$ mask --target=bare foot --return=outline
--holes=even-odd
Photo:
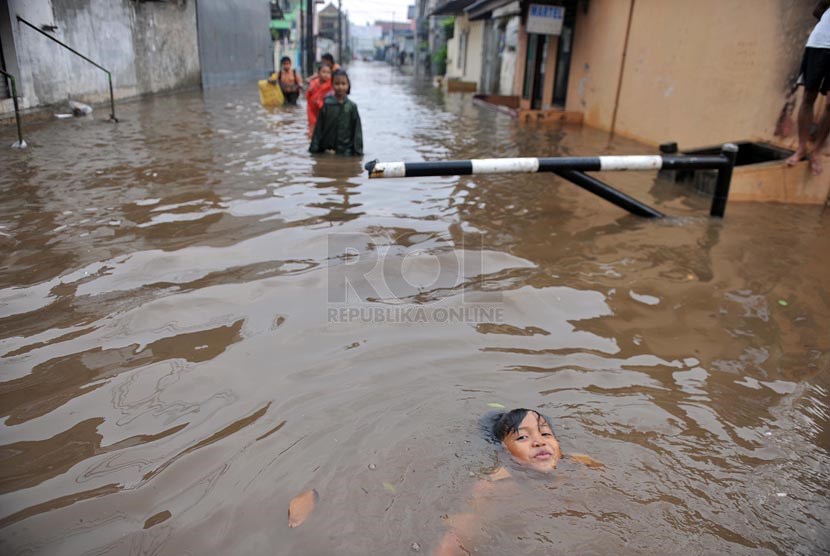
[[[820,152],[815,152],[809,158],[811,172],[815,177],[821,174],[823,170],[822,156]]]
[[[795,151],[795,153],[785,160],[788,166],[793,166],[802,160],[806,157],[806,150],[800,148]]]

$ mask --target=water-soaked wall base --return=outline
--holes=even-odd
[[[735,168],[729,195],[729,202],[738,201],[776,202],[795,204],[808,204],[821,205],[827,203],[830,192],[830,181],[826,174],[816,176],[811,173],[809,161],[805,160],[791,167],[780,161]]]
[[[101,102],[109,99],[109,84],[105,73],[34,30],[18,22],[16,16],[21,17],[111,71],[115,98],[121,98],[199,85],[200,73],[197,42],[196,5],[195,0],[180,0],[168,2],[138,2],[131,0],[7,0],[0,3],[10,36],[3,36],[3,49],[7,64],[18,71],[22,108],[29,108],[64,102],[69,97],[91,102]],[[8,112],[5,102],[0,108],[0,112]]]
[[[200,0],[198,4],[199,51],[202,73],[202,86],[208,87],[256,79],[263,79],[269,71],[273,71],[272,47],[269,28],[270,10],[268,2],[252,0]]]
[[[586,11],[580,8],[577,16],[566,108],[584,112],[585,124],[653,144],[673,140],[690,147],[740,140],[772,141],[775,124],[789,88],[796,77],[807,36],[815,21],[811,14],[816,2],[812,0],[700,0],[693,2],[667,2],[663,0],[592,0]],[[629,14],[631,18],[627,51],[625,38]]]

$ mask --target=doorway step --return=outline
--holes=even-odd
[[[555,108],[544,110],[523,109],[520,96],[476,94],[473,100],[475,104],[500,111],[507,114],[516,119],[521,123],[561,123],[581,125],[583,121],[583,113],[579,111],[571,111]]]

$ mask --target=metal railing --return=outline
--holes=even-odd
[[[117,122],[119,122],[115,115],[114,98],[111,72],[99,64],[52,36],[35,26],[18,15],[16,19],[39,33],[62,46],[71,52],[105,72],[107,74],[109,87],[111,109],[110,120]]]
[[[22,130],[15,82],[14,76],[0,69],[0,73],[8,79],[9,78],[11,94],[13,101],[18,137],[18,142],[12,145],[13,148],[20,148],[22,149],[28,147],[22,136]]]
[[[666,215],[585,173],[589,171],[654,170],[691,170],[714,169],[718,171],[715,190],[710,211],[710,216],[723,217],[728,197],[732,174],[738,150],[736,145],[730,143],[722,146],[720,155],[669,156],[665,155],[645,156],[614,156],[482,159],[427,162],[401,162],[383,163],[376,160],[368,162],[365,166],[370,178],[391,178],[502,173],[526,173],[551,172],[600,197],[636,215],[651,218],[658,218]]]

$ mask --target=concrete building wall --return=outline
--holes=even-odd
[[[8,30],[4,27],[3,50],[8,65],[18,72],[21,105],[25,108],[64,102],[69,97],[98,103],[109,98],[109,84],[105,73],[54,42],[16,20],[17,15],[38,27],[56,26],[49,34],[111,71],[115,97],[120,98],[200,84],[194,1],[140,3],[129,0],[5,0],[0,4],[8,23]],[[11,112],[10,102],[4,102],[0,107],[1,112]]]
[[[620,76],[622,57],[630,0],[595,0],[589,4],[588,12],[578,12],[575,26],[568,91],[566,99],[566,110],[583,111],[585,125],[602,129],[610,129],[618,81]]]
[[[135,8],[135,22],[133,26],[133,38],[136,54],[135,58],[137,85],[141,93],[158,92],[185,87],[194,87],[199,85],[201,71],[199,62],[195,7],[196,0],[179,0],[178,4],[152,2],[140,3],[130,2]]]
[[[478,86],[478,92],[486,94],[498,94],[501,65],[501,56],[499,51],[502,33],[498,20],[491,19],[485,21],[485,27],[483,35],[482,65],[481,80]]]
[[[485,23],[482,19],[477,21],[468,22],[469,26],[468,44],[465,75],[462,79],[470,82],[479,83],[481,79],[482,71],[484,44]]]
[[[693,2],[667,2],[663,0],[592,0],[587,15],[580,10],[577,17],[567,108],[584,111],[586,124],[605,129],[614,126],[617,133],[652,144],[675,139],[685,148],[742,139],[773,140],[774,127],[788,88],[796,76],[804,44],[815,21],[811,16],[814,0],[697,0]],[[630,35],[623,74],[620,82],[626,27],[632,2]],[[614,107],[619,83],[619,102],[614,123]]]
[[[524,24],[520,23],[517,32],[517,37],[518,45],[516,53],[516,65],[514,73],[513,90],[513,94],[522,97],[527,55],[528,37]],[[528,108],[527,103],[522,104],[522,108]]]
[[[447,77],[478,84],[481,80],[484,45],[484,33],[485,25],[484,21],[469,21],[466,16],[456,16],[453,38],[448,41]],[[461,40],[464,35],[466,39]],[[462,43],[466,42],[466,46]]]
[[[553,97],[554,81],[557,63],[558,43],[558,36],[548,36],[546,43],[545,70],[544,77],[542,99],[541,109],[548,110],[552,108],[551,100]]]
[[[271,35],[269,30],[270,14],[269,2],[262,0],[199,0],[197,4],[198,12],[198,41],[203,87],[208,87],[264,78],[273,70]]]

